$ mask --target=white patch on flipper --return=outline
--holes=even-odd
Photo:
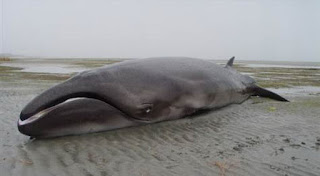
[[[85,99],[81,97],[79,98],[73,98],[69,99],[62,103],[70,102],[81,99]]]

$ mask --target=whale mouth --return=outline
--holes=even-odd
[[[64,101],[48,108],[42,110],[27,118],[23,120],[19,119],[18,122],[18,130],[23,134],[36,138],[42,138],[55,137],[69,135],[73,135],[96,132],[116,129],[131,126],[138,124],[138,122],[136,122],[127,115],[117,108],[113,106],[108,103],[98,99],[93,98],[81,97],[77,97],[75,98],[71,98]]]
[[[23,120],[19,118],[18,122],[18,126],[21,126],[29,124],[34,122],[40,119],[49,113],[58,108],[61,106],[62,106],[67,103],[70,102],[78,100],[85,99],[84,97],[77,97],[75,98],[71,98],[66,100],[61,103],[59,103],[55,105],[40,111],[33,115],[28,118],[27,118]]]
[[[35,122],[38,121],[53,111],[54,111],[71,102],[85,100],[94,100],[102,102],[116,110],[122,113],[122,115],[126,116],[127,119],[130,119],[137,122],[149,123],[151,122],[150,119],[146,118],[137,118],[133,116],[129,116],[124,112],[118,108],[117,108],[114,106],[110,105],[110,103],[109,103],[97,98],[78,97],[73,97],[75,98],[70,98],[62,102],[47,108],[42,110],[31,116],[22,120],[20,117],[18,120],[18,125],[19,127],[27,125]]]

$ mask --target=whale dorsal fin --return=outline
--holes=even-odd
[[[232,67],[233,65],[233,64],[235,57],[233,56],[234,57],[230,58],[225,67],[229,67],[227,66]]]

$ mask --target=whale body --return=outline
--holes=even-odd
[[[257,86],[253,78],[242,74],[232,68],[234,57],[229,60],[225,67],[205,60],[190,58],[177,58],[159,57],[126,61],[82,72],[59,84],[45,91],[36,97],[29,103],[24,108],[21,112],[18,122],[18,128],[21,133],[36,138],[44,138],[87,133],[103,131],[164,121],[182,118],[201,110],[216,109],[232,104],[245,102],[250,96],[257,96],[266,97],[280,101],[287,101],[286,99],[272,92]]]

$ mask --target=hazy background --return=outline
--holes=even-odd
[[[237,0],[125,0],[1,0],[1,53],[7,53],[32,57],[116,57],[135,58],[157,56],[183,56],[213,59],[226,59],[234,55],[239,59],[246,60],[278,60],[301,61],[320,61],[320,0],[267,0],[263,1]]]

